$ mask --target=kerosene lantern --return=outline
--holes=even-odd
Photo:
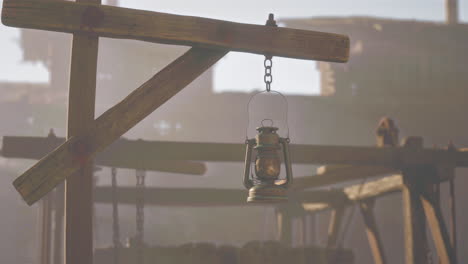
[[[248,139],[247,132],[249,125],[247,125],[246,132],[246,142],[247,146],[246,151],[244,176],[243,181],[244,185],[249,191],[248,203],[271,203],[287,201],[287,188],[292,182],[292,175],[291,162],[289,154],[289,131],[287,119],[287,113],[288,105],[286,97],[278,91],[271,90],[272,76],[272,56],[265,54],[264,66],[265,70],[264,81],[266,85],[266,90],[255,93],[250,99],[247,106],[248,118],[248,124],[250,120],[250,103],[255,96],[263,93],[276,94],[282,97],[286,106],[286,119],[287,135],[284,139],[277,134],[279,128],[275,127],[272,119],[263,119],[260,127],[257,128],[257,136],[253,139]],[[286,179],[280,179],[281,165],[281,161],[280,152],[282,152],[286,171]],[[266,24],[268,26],[277,27],[273,14],[270,14]],[[252,152],[255,152],[255,174],[251,173],[252,157]],[[270,121],[270,125],[264,125],[264,121]]]
[[[246,152],[244,176],[244,185],[249,191],[249,196],[246,202],[253,203],[270,203],[287,201],[287,186],[292,183],[292,176],[291,163],[289,153],[289,138],[282,138],[277,134],[278,128],[271,126],[263,126],[257,128],[257,134],[255,139],[246,139],[247,148]],[[281,163],[280,152],[283,152],[283,156],[286,170],[286,180],[280,180],[279,177],[281,169]],[[252,179],[251,177],[252,153],[254,149],[256,151],[255,164],[255,177],[252,173]]]

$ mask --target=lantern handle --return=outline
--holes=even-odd
[[[262,93],[274,93],[280,95],[285,103],[286,107],[285,115],[287,134],[286,132],[286,137],[289,141],[289,134],[288,115],[288,109],[289,107],[287,99],[283,94],[279,92],[274,90],[270,90],[270,91],[265,90],[263,91],[259,91],[254,93],[249,99],[247,106],[247,117],[246,136],[246,140],[248,140],[248,130],[250,123],[250,104],[253,98]],[[265,120],[272,120],[270,119],[265,119],[261,121],[263,122]]]

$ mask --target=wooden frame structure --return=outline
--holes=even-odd
[[[92,161],[95,156],[191,82],[231,50],[276,56],[337,62],[346,62],[349,54],[349,39],[342,35],[266,26],[250,25],[201,18],[180,16],[101,5],[99,0],[79,0],[75,3],[63,1],[3,0],[2,23],[11,26],[73,33],[72,60],[71,68],[67,141],[54,150],[16,180],[14,185],[28,204],[34,203],[67,178],[66,199],[66,263],[92,263]],[[446,150],[422,148],[422,139],[412,137],[404,146],[375,147],[323,146],[292,146],[293,162],[300,163],[361,165],[387,167],[370,170],[399,171],[402,175],[383,179],[390,182],[386,187],[380,182],[375,184],[382,190],[363,196],[365,192],[347,193],[345,189],[333,196],[338,200],[320,200],[320,193],[298,192],[292,195],[302,202],[305,211],[318,211],[329,207],[336,208],[329,232],[329,246],[334,246],[344,204],[362,200],[361,208],[376,263],[386,263],[372,212],[372,197],[402,189],[404,199],[406,264],[427,263],[427,256],[425,250],[425,218],[429,225],[441,263],[456,263],[454,245],[450,243],[450,237],[444,223],[433,185],[453,178],[454,167],[468,167],[468,151],[451,148]],[[98,41],[99,37],[133,39],[161,43],[193,46],[190,50],[158,73],[123,100],[96,119],[94,117],[94,104]],[[216,144],[155,142],[158,150],[152,157],[156,160],[243,161],[244,145],[236,144]],[[336,181],[349,178],[337,173]],[[322,180],[331,183],[330,179]]]
[[[342,62],[347,61],[349,54],[349,37],[334,34],[264,26],[250,25],[200,18],[180,16],[100,5],[100,0],[78,0],[74,3],[62,1],[4,0],[2,12],[2,22],[6,25],[11,26],[73,33],[72,57],[69,96],[67,141],[48,155],[16,180],[14,184],[27,203],[32,205],[66,178],[66,231],[65,258],[67,264],[80,263],[92,263],[92,160],[96,153],[104,149],[195,79],[220,59],[230,50],[295,58]],[[120,102],[95,120],[94,115],[98,43],[100,37],[132,39],[162,43],[194,46],[189,51],[170,64]]]
[[[357,204],[362,214],[370,247],[376,264],[387,263],[373,210],[376,198],[401,191],[404,199],[405,239],[406,263],[420,263],[421,259],[427,262],[425,227],[426,218],[433,236],[441,263],[456,263],[454,236],[453,231],[450,239],[435,194],[430,187],[453,178],[453,169],[456,165],[447,161],[459,161],[458,166],[465,166],[468,152],[451,147],[447,149],[423,149],[421,138],[409,137],[403,147],[392,146],[368,148],[358,148],[376,152],[406,153],[407,157],[420,157],[406,160],[403,167],[398,167],[396,163],[386,167],[346,165],[320,167],[317,175],[297,178],[293,185],[289,196],[292,203],[300,206],[277,207],[278,218],[281,223],[279,227],[280,241],[287,245],[291,243],[291,217],[302,217],[306,213],[314,213],[325,210],[333,210],[330,222],[327,246],[331,248],[335,247],[341,227],[345,207]],[[145,200],[149,205],[164,206],[245,206],[246,190],[187,189],[183,188],[150,188],[145,191]],[[243,144],[154,142],[138,145],[140,151],[156,154],[162,145],[170,149],[184,149],[184,152],[172,151],[166,157],[177,160],[242,161]],[[309,189],[354,180],[389,174],[394,174],[382,178],[334,190],[307,190]],[[36,138],[4,137],[4,145],[11,149],[16,149],[21,141],[27,142],[33,145],[43,145],[47,139]],[[292,145],[296,163],[315,163],[309,159],[303,158],[303,153],[313,153],[316,146]],[[118,203],[129,204],[136,203],[135,189],[129,188],[118,188]],[[108,187],[96,187],[95,203],[110,203],[112,198],[112,190]],[[362,164],[362,159],[352,160],[350,156],[340,157],[338,161],[334,154],[322,158],[337,163],[347,159],[350,163]],[[9,150],[5,153],[16,152],[16,157],[30,157],[25,154]],[[136,145],[128,144],[130,151],[136,149]],[[331,146],[322,146],[321,149],[336,148]],[[218,150],[218,155],[212,155],[214,149]],[[349,147],[337,147],[344,151]],[[431,162],[439,165],[434,167]],[[156,155],[155,159],[162,158]],[[177,155],[183,152],[183,156]],[[188,201],[185,197],[191,197]],[[413,208],[419,205],[419,209]]]

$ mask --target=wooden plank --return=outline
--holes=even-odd
[[[449,151],[437,149],[425,149],[415,150],[404,148],[387,148],[313,145],[291,145],[291,155],[293,163],[314,164],[341,164],[374,165],[397,167],[408,165],[427,165],[448,160],[456,161],[456,166],[468,166],[468,150]],[[77,164],[74,164],[71,148],[81,138],[73,138],[55,150],[16,180],[14,184],[22,196],[31,203],[40,198],[43,193],[52,188],[77,169]],[[210,161],[233,161],[244,162],[245,144],[209,143],[165,142],[144,142],[153,149],[164,149],[164,152],[153,151],[148,153],[155,160],[187,160]],[[86,140],[97,142],[100,146],[99,151],[110,143],[91,140],[96,136],[91,133]],[[100,135],[107,133],[111,128],[102,128]],[[41,186],[42,191],[37,191],[36,198],[33,191]],[[124,100],[117,107],[127,107]],[[36,174],[35,179],[30,180],[31,174]],[[97,152],[96,148],[89,151],[92,153]],[[56,179],[46,178],[57,175]],[[106,117],[97,120],[110,118]]]
[[[418,170],[414,171],[405,171],[404,180],[405,184],[404,185],[402,194],[403,200],[404,233],[405,241],[405,254],[406,264],[410,264],[429,263],[427,252],[428,248],[426,236],[426,222],[421,202],[419,198],[422,190],[419,184],[414,180],[418,175]]]
[[[76,32],[92,34],[110,38],[133,39],[160,43],[193,46],[247,52],[302,59],[339,62],[347,62],[349,55],[349,38],[342,35],[286,28],[245,24],[188,16],[184,16],[109,6],[101,6],[59,1],[13,0],[3,0],[2,21],[5,25],[19,27],[72,33]]]
[[[362,202],[359,204],[362,217],[363,217],[366,233],[369,243],[370,248],[373,255],[375,264],[386,264],[387,262],[385,256],[383,245],[378,229],[377,224],[373,210],[375,201],[374,199],[370,199]]]
[[[308,164],[351,164],[356,166],[356,172],[350,171],[351,177],[362,178],[358,172],[368,175],[379,174],[385,174],[389,171],[394,171],[393,167],[397,168],[404,165],[427,165],[452,159],[458,161],[456,166],[468,167],[468,149],[463,150],[449,151],[438,149],[425,149],[418,151],[398,147],[392,148],[361,147],[347,146],[305,145],[299,145],[291,144],[290,150],[293,163]],[[153,161],[164,160],[188,160],[222,162],[244,162],[245,156],[245,144],[225,143],[205,143],[161,141],[141,141],[141,144],[136,144],[140,141],[130,141],[122,141],[123,146],[115,146],[116,153],[122,148],[128,149],[132,153],[143,152],[152,157]],[[42,142],[37,142],[34,137],[13,137],[9,136],[4,139],[3,155],[7,157],[19,156],[9,146],[11,141],[11,147],[20,146],[19,140],[24,140],[24,148],[31,144],[40,148],[45,147]],[[328,168],[324,170],[323,184],[328,184],[326,177],[348,178],[340,173],[346,171],[347,165],[341,165],[338,167]],[[29,155],[21,151],[21,155],[26,154],[25,157],[37,158],[43,154],[33,150]],[[54,146],[61,143],[60,139],[56,140]],[[374,156],[370,161],[364,157]],[[316,180],[311,180],[313,188]],[[302,182],[301,177],[296,180]],[[303,179],[306,184],[309,180]],[[376,164],[381,166],[368,166]],[[329,180],[334,183],[339,181]],[[164,152],[158,151],[164,148]],[[321,181],[316,183],[321,185]]]
[[[331,185],[342,182],[382,175],[386,174],[395,173],[395,169],[390,168],[386,167],[368,166],[343,165],[331,166],[327,165],[319,168],[317,174],[313,176],[297,177],[295,178],[291,189],[297,191],[317,187],[322,187],[327,185]]]
[[[247,205],[248,190],[204,188],[145,188],[145,189],[144,196],[145,204],[153,206],[179,206],[183,207],[200,206],[243,206]],[[116,189],[117,197],[117,202],[120,204],[135,204],[137,196],[136,189],[133,187],[119,187]],[[112,187],[95,187],[95,203],[112,203]]]
[[[345,210],[345,206],[341,206],[334,209],[331,213],[329,223],[328,232],[327,249],[332,249],[337,247],[338,237],[340,233],[343,218]]]
[[[89,264],[93,264],[93,183],[94,185],[93,173],[94,165],[92,159],[84,159],[84,157],[78,157],[79,161],[79,170],[68,177],[65,183],[65,264],[77,264],[82,263]],[[76,136],[85,135],[87,131],[91,130],[94,126],[96,83],[98,52],[99,40],[97,36],[74,34],[72,43],[68,110],[67,139]],[[75,0],[78,2],[86,2],[99,4],[101,0]],[[82,147],[77,145],[79,151],[83,154]]]
[[[59,183],[79,169],[83,158],[92,158],[96,153],[100,152],[148,115],[181,90],[227,53],[223,51],[217,51],[198,48],[193,48],[170,64],[133,92],[122,101],[101,115],[94,123],[94,127],[83,136],[71,138],[16,179],[13,184],[27,203],[31,205],[52,189]],[[78,155],[77,149],[81,149],[85,152]]]
[[[363,184],[365,185],[358,184],[343,188],[340,192],[344,193],[346,199],[342,199],[342,205],[346,206],[355,204],[354,202],[363,200],[382,196],[400,191],[402,190],[403,184],[402,175],[392,175],[377,180],[371,181]],[[328,203],[324,198],[322,202],[317,201],[312,203],[304,202],[303,206],[306,211],[311,212],[316,212],[322,210],[329,209],[337,206],[337,204]]]
[[[438,203],[436,202],[433,191],[426,187],[424,191],[420,197],[421,201],[424,211],[434,242],[439,258],[441,264],[452,264],[456,263],[455,257],[449,234],[446,227],[440,207]]]
[[[52,231],[52,198],[54,194],[50,193],[41,200],[40,212],[41,218],[41,222],[40,220],[41,225],[40,234],[41,237],[40,242],[40,264],[49,264],[51,259],[51,249],[52,235],[51,237]]]
[[[177,173],[197,175],[203,175],[206,171],[206,167],[204,163],[178,160],[154,160],[151,154],[160,151],[160,149],[151,149],[152,145],[150,142],[142,140],[129,140],[121,138],[115,142],[102,152],[97,155],[94,162],[98,166],[105,166],[118,168],[139,169],[143,169],[149,171],[155,171]],[[42,158],[65,142],[65,138],[53,137],[44,138],[38,137],[4,136],[2,143],[2,151],[1,156],[9,158],[15,158],[36,159],[38,160]]]

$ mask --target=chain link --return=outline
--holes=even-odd
[[[146,172],[143,170],[136,170],[136,248],[137,246],[136,263],[139,264],[143,264],[143,257],[144,251],[143,253],[144,241],[143,243],[144,237],[144,209],[145,199],[144,201],[145,182]]]
[[[266,89],[269,93],[271,89],[271,83],[273,82],[272,71],[273,64],[271,56],[265,56],[264,64],[265,72],[264,77],[264,81],[266,85]]]

